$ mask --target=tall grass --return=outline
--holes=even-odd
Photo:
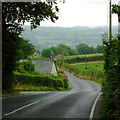
[[[87,63],[87,70],[85,64],[84,63],[82,64],[72,65],[66,64],[68,63],[63,64],[63,67],[67,70],[72,73],[76,76],[82,79],[88,79],[96,82],[100,84],[102,84],[104,79],[104,62],[98,62],[94,63]]]

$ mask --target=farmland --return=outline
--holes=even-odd
[[[63,65],[64,69],[72,73],[76,76],[82,79],[91,80],[96,82],[102,84],[104,79],[104,62],[100,61],[102,62],[94,62],[90,63],[92,62],[89,63],[88,61],[87,66],[87,70],[86,68],[86,64],[84,63],[73,65],[72,65],[65,63]]]
[[[86,56],[84,55],[74,55],[72,56],[66,56],[65,59],[70,59],[78,57],[82,57],[81,58]],[[87,54],[87,58],[88,57],[100,56],[104,56],[103,55],[102,53],[97,53],[99,54]]]

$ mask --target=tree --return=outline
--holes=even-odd
[[[36,28],[39,24],[40,26],[40,22],[46,19],[50,19],[53,22],[58,19],[58,16],[56,16],[56,12],[60,11],[59,10],[56,2],[17,2],[3,2],[2,5],[2,47],[2,62],[3,60],[2,67],[2,88],[6,90],[12,89],[14,84],[13,71],[15,70],[17,59],[18,61],[19,56],[20,44],[20,40],[19,36],[21,33],[23,29],[22,30],[22,25],[26,22],[24,21],[30,22],[31,28],[32,29]]]
[[[112,39],[110,42],[109,38],[106,37],[106,35],[103,36],[104,50],[105,66],[104,65],[105,73],[105,78],[103,88],[103,99],[102,108],[104,111],[101,115],[102,118],[106,118],[106,120],[113,119],[114,119],[118,120],[120,117],[120,101],[119,103],[120,97],[120,40],[119,35],[113,37],[112,35]],[[118,14],[118,20],[120,23],[120,6],[116,5],[112,5],[112,11],[113,13]]]
[[[84,54],[90,54],[90,47],[86,44],[83,43],[78,45],[77,44],[76,48],[79,55]]]
[[[50,54],[52,51],[50,48],[46,49],[48,48],[44,49],[41,53],[42,56],[48,58],[50,58]]]
[[[21,39],[20,44],[20,48],[19,52],[20,52],[19,56],[21,56],[18,58],[22,59],[26,59],[28,56],[32,55],[31,56],[35,53],[33,52],[36,52],[35,46],[30,43],[29,44],[29,40]]]
[[[114,14],[118,14],[118,20],[120,23],[120,5],[113,4],[112,7],[112,13]]]
[[[52,51],[54,52],[54,56],[58,56],[56,55],[64,53],[65,56],[74,55],[78,54],[74,51],[76,50],[71,49],[69,46],[62,44],[58,45],[57,47],[53,47],[46,49],[45,48],[42,52],[42,56],[45,57],[50,58],[50,55],[48,54],[51,50]],[[48,53],[47,54],[47,52],[48,52]]]
[[[97,45],[95,49],[95,52],[98,53],[103,53],[103,47],[105,46],[101,45]]]

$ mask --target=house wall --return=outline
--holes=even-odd
[[[57,72],[54,62],[52,65],[51,73],[55,75],[56,76],[57,76]]]

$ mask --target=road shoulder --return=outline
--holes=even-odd
[[[100,117],[100,110],[102,101],[103,95],[104,94],[101,94],[98,99],[96,104],[94,112],[93,119],[95,118],[99,119]]]

